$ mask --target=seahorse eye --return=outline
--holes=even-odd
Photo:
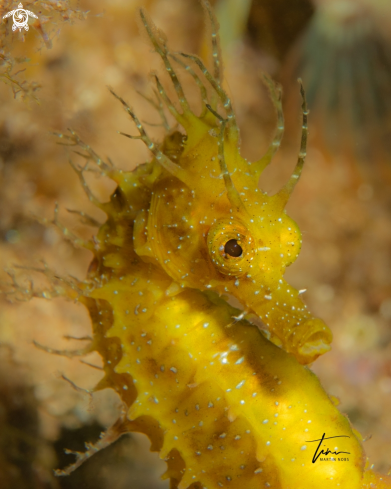
[[[228,218],[223,218],[213,224],[209,230],[207,237],[207,244],[210,257],[213,263],[221,274],[237,278],[247,273],[249,269],[253,266],[253,261],[255,254],[254,240],[245,224],[238,219]]]
[[[224,252],[229,255],[233,257],[239,257],[242,255],[243,251],[241,247],[238,243],[236,239],[231,239],[225,243]]]

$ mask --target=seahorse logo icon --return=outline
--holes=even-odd
[[[19,3],[18,8],[9,12],[3,16],[3,19],[13,16],[13,24],[12,29],[14,32],[18,28],[20,33],[23,27],[27,31],[29,30],[28,19],[29,15],[34,18],[38,18],[34,13],[28,10],[23,9],[22,3]]]

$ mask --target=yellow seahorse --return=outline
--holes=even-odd
[[[133,110],[115,93],[138,128],[138,136],[152,152],[154,159],[130,172],[117,170],[103,160],[73,132],[64,138],[79,146],[87,159],[96,162],[102,173],[118,183],[109,203],[98,203],[82,178],[84,169],[75,168],[90,199],[108,215],[93,241],[84,244],[95,254],[85,283],[58,282],[54,291],[83,303],[88,308],[93,326],[93,343],[84,352],[96,350],[103,357],[105,376],[95,390],[110,387],[117,391],[126,405],[126,412],[109,434],[84,454],[79,454],[75,465],[63,473],[68,473],[114,436],[129,431],[145,432],[167,465],[172,488],[277,488],[286,489],[335,488],[391,488],[391,478],[366,470],[360,438],[321,387],[315,375],[305,366],[330,349],[331,333],[322,320],[313,317],[300,299],[300,293],[283,280],[285,268],[297,258],[301,244],[300,230],[284,209],[304,164],[307,134],[307,110],[303,88],[303,129],[298,163],[288,183],[272,197],[258,189],[258,178],[277,150],[284,130],[280,88],[267,80],[278,115],[278,130],[269,150],[259,161],[251,163],[239,155],[239,134],[230,100],[222,87],[216,22],[208,2],[203,2],[212,27],[213,74],[197,56],[169,53],[164,37],[141,10],[141,20],[173,83],[181,110],[176,108],[156,76],[157,93],[185,132],[170,131],[160,145],[151,141]],[[174,62],[188,71],[199,88],[204,108],[199,116],[191,109],[174,68]],[[267,327],[269,337],[245,319],[247,312],[257,315]],[[221,295],[228,292],[242,303],[244,311],[232,308]],[[165,121],[160,101],[154,102]]]

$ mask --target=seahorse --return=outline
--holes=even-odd
[[[286,489],[391,487],[391,478],[367,471],[360,437],[322,388],[316,376],[305,366],[330,349],[331,332],[321,319],[314,318],[300,299],[300,294],[283,279],[285,268],[297,258],[302,240],[296,223],[285,214],[285,206],[301,174],[306,152],[307,110],[304,91],[301,86],[303,120],[300,153],[291,179],[272,197],[258,189],[258,179],[277,151],[284,130],[280,87],[266,78],[278,116],[278,129],[268,152],[257,162],[250,162],[240,157],[239,132],[231,102],[223,88],[217,24],[208,1],[202,1],[212,27],[213,74],[197,56],[169,52],[164,35],[156,29],[142,9],[141,20],[173,83],[180,109],[171,100],[156,75],[157,102],[152,100],[167,126],[163,103],[186,133],[171,129],[160,145],[151,140],[133,109],[112,90],[135,124],[139,135],[129,137],[143,140],[152,153],[152,159],[131,172],[119,170],[104,161],[74,133],[59,136],[80,147],[88,163],[82,168],[73,165],[90,200],[106,213],[107,219],[91,242],[84,243],[63,228],[69,238],[93,251],[94,256],[85,282],[59,281],[53,291],[86,305],[93,325],[93,342],[83,352],[98,351],[103,358],[105,377],[94,389],[115,388],[125,405],[123,416],[101,441],[79,457],[75,465],[60,474],[68,473],[99,448],[124,432],[138,431],[149,435],[153,449],[168,463],[166,475],[174,489],[255,488],[268,487]],[[117,186],[108,203],[101,203],[93,196],[82,175],[92,160]],[[202,110],[198,116],[190,107],[174,64],[188,71],[201,92]],[[335,456],[327,461],[316,460],[316,452],[329,453],[322,442],[338,436],[326,444]],[[269,331],[262,331],[246,318],[251,313],[261,319]],[[230,306],[224,294],[231,294],[243,304],[243,311]],[[348,459],[337,461],[340,452]]]

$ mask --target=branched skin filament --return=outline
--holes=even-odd
[[[361,439],[322,388],[316,376],[305,366],[330,349],[331,333],[322,320],[313,317],[301,300],[301,293],[287,284],[283,277],[286,267],[296,260],[302,239],[297,225],[286,214],[284,208],[299,177],[304,162],[307,136],[307,108],[302,87],[303,132],[298,160],[291,178],[277,194],[269,196],[258,189],[258,178],[278,148],[283,130],[280,87],[266,77],[278,118],[278,129],[269,150],[259,161],[251,163],[240,157],[238,130],[230,101],[222,87],[216,23],[208,1],[203,2],[211,23],[214,66],[213,75],[199,58],[189,55],[171,55],[162,36],[142,10],[141,19],[155,49],[163,61],[175,89],[180,107],[179,111],[156,77],[157,102],[146,97],[157,109],[166,128],[168,124],[163,108],[163,103],[186,132],[169,131],[161,145],[152,142],[136,114],[123,99],[112,91],[136,125],[138,136],[127,136],[142,140],[153,153],[152,160],[131,172],[119,171],[103,160],[73,132],[61,138],[80,148],[87,162],[82,169],[72,163],[90,200],[108,215],[93,241],[84,244],[62,227],[56,217],[54,221],[68,238],[92,251],[94,255],[85,283],[61,282],[51,295],[64,295],[87,306],[92,320],[93,338],[85,352],[98,351],[104,362],[104,377],[94,389],[115,388],[126,406],[124,414],[95,447],[89,446],[85,454],[77,454],[77,463],[58,474],[65,475],[79,466],[84,460],[125,432],[137,431],[149,435],[153,449],[168,463],[166,475],[174,489],[217,489],[221,487],[255,489],[267,487],[283,489],[341,488],[360,489],[391,487],[390,479],[366,470]],[[312,463],[308,440],[317,440],[326,430],[348,438],[349,463]],[[91,162],[119,185],[107,203],[98,202],[82,177]],[[172,61],[187,69],[199,88],[204,107],[198,117],[190,108]],[[244,318],[247,312],[256,314],[268,327],[271,341]],[[229,293],[241,301],[244,312],[231,307],[220,295]]]

